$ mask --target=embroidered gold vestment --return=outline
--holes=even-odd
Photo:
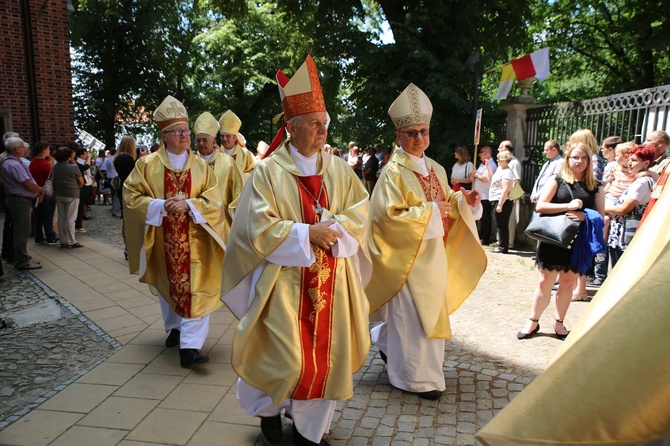
[[[251,151],[236,144],[235,148],[230,156],[234,159],[235,163],[239,169],[241,175],[244,182],[246,181],[253,170],[256,164],[255,159]]]
[[[461,192],[455,192],[449,187],[446,173],[443,167],[424,155],[429,178],[423,179],[418,167],[404,151],[396,150],[383,170],[372,194],[370,208],[370,227],[369,246],[373,267],[373,277],[365,288],[372,312],[379,310],[396,295],[411,277],[413,285],[410,290],[427,338],[451,338],[448,315],[454,312],[473,291],[486,267],[486,257],[478,241],[477,231],[472,213]],[[443,216],[446,235],[446,241],[441,238],[423,240],[433,209],[433,201],[448,200],[453,207],[446,222]]]
[[[240,194],[243,186],[243,182],[241,174],[232,157],[217,148],[216,147],[209,161],[205,161],[214,172],[218,181],[218,186],[221,192],[223,215],[225,221],[222,238],[227,244],[233,215],[233,204]]]
[[[159,292],[178,315],[188,318],[195,318],[205,316],[220,307],[221,272],[224,250],[223,241],[225,222],[220,189],[215,174],[204,161],[190,152],[183,170],[176,170],[172,168],[165,149],[161,149],[155,153],[139,159],[134,169],[124,183],[124,214],[129,266],[130,274],[140,274],[140,282],[147,283]],[[206,220],[207,224],[195,224],[188,213],[180,216],[170,214],[163,218],[162,226],[154,226],[145,224],[149,204],[154,199],[165,199],[182,194]]]
[[[353,395],[352,375],[365,363],[370,345],[368,326],[368,303],[363,291],[359,263],[370,263],[367,248],[368,197],[365,189],[350,167],[342,160],[324,152],[319,153],[317,176],[306,177],[296,167],[286,142],[272,155],[259,163],[244,188],[233,223],[223,271],[223,296],[249,278],[271,253],[285,241],[295,223],[311,223],[315,205],[301,189],[313,180],[310,193],[317,198],[321,180],[324,190],[320,204],[324,207],[322,220],[336,219],[360,245],[359,254],[346,258],[334,258],[331,253],[312,245],[317,261],[308,268],[283,266],[267,262],[252,290],[248,310],[242,315],[233,340],[232,365],[239,376],[250,385],[270,395],[276,405],[288,398],[345,400]]]

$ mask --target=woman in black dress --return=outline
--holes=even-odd
[[[543,214],[554,214],[565,213],[571,220],[584,221],[585,217],[583,209],[588,208],[597,210],[600,214],[604,215],[604,195],[593,175],[592,154],[589,148],[583,143],[577,143],[566,150],[564,167],[561,173],[547,182],[537,202],[536,211]],[[543,243],[538,246],[536,264],[540,272],[540,279],[534,294],[529,321],[517,335],[518,339],[525,339],[540,331],[539,319],[550,302],[552,285],[556,282],[557,275],[559,285],[556,294],[556,316],[553,329],[560,339],[565,339],[568,333],[563,321],[569,307],[578,275],[578,267],[570,263],[573,248],[567,249]]]
[[[121,218],[123,218],[123,200],[122,196],[123,190],[123,184],[125,180],[133,170],[136,160],[136,141],[134,137],[130,136],[124,136],[121,141],[117,152],[114,157],[113,163],[118,175],[118,183],[115,187],[121,206]],[[122,234],[125,245],[125,224],[122,222]],[[127,260],[127,250],[124,248],[124,255]]]

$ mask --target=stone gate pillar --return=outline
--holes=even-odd
[[[541,106],[534,103],[534,98],[527,94],[528,85],[520,85],[522,92],[521,96],[512,99],[512,103],[500,106],[507,114],[506,138],[511,141],[514,149],[513,153],[522,163],[522,167],[525,157],[525,148],[528,143],[527,122],[526,118],[527,114],[527,110]],[[516,201],[510,220],[510,224],[509,231],[510,235],[509,244],[516,249],[527,248],[534,248],[534,242],[526,237],[524,231],[532,215],[535,206],[530,201],[530,190],[525,190],[526,194]],[[531,78],[531,82],[535,79]]]

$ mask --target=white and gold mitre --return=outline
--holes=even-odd
[[[220,129],[220,134],[228,133],[236,135],[238,133],[241,126],[242,122],[237,115],[230,110],[226,110],[219,119]]]
[[[184,105],[178,100],[172,96],[168,95],[156,109],[153,114],[154,120],[161,131],[169,130],[171,128],[180,123],[184,123],[188,124],[188,114]]]
[[[429,126],[433,110],[433,107],[428,97],[422,90],[411,82],[400,95],[395,100],[389,108],[388,113],[397,129],[416,124],[425,124]]]
[[[238,132],[237,135],[238,144],[242,147],[246,147],[246,139],[243,134]]]
[[[210,112],[205,112],[199,115],[194,124],[194,132],[196,136],[199,134],[206,134],[215,138],[219,131],[219,123],[216,119]]]
[[[257,147],[257,153],[259,156],[263,156],[266,153],[269,146],[268,144],[261,140],[258,144]]]

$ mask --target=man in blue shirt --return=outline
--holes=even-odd
[[[28,168],[21,160],[26,154],[26,148],[23,140],[16,137],[6,139],[5,146],[8,155],[2,166],[1,174],[3,179],[7,210],[11,213],[14,223],[14,256],[16,269],[41,269],[41,263],[31,260],[27,252],[27,242],[30,235],[31,221],[31,213],[36,199],[41,200],[44,195],[44,189],[37,185]]]

